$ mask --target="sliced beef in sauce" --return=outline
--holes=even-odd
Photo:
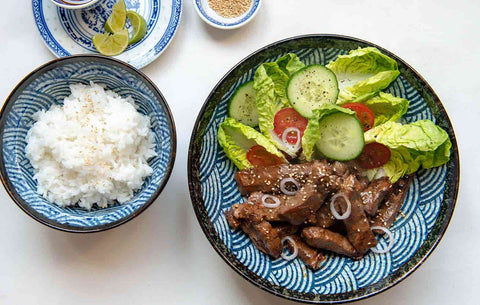
[[[356,259],[360,257],[355,249],[348,239],[340,234],[330,231],[330,230],[317,227],[308,227],[303,229],[301,235],[305,242],[309,245],[315,248],[327,250]]]
[[[330,203],[328,201],[318,209],[316,213],[316,226],[323,228],[328,228],[334,225],[337,221],[333,216],[331,213],[330,207]]]
[[[226,219],[231,228],[235,230],[239,228],[242,222],[242,220],[236,217],[235,217],[234,213],[235,209],[234,207],[239,206],[239,204],[234,204],[231,209],[226,211],[225,213],[226,217]]]
[[[295,235],[291,235],[291,237],[294,241],[298,250],[298,258],[306,265],[312,270],[316,270],[320,268],[322,263],[325,259],[322,253],[316,249],[312,248],[303,241],[299,236]],[[294,252],[294,247],[290,242],[286,241],[285,245],[290,253]]]
[[[283,246],[280,238],[270,223],[266,221],[262,221],[257,223],[250,221],[244,221],[241,225],[242,230],[248,235],[254,244],[258,249],[266,254],[276,258],[280,257],[283,250]]]
[[[337,183],[337,188],[341,181],[340,176],[334,173],[334,166],[326,161],[316,161],[318,160],[309,163],[299,164],[284,164],[269,166],[261,166],[239,171],[235,174],[235,178],[238,187],[242,195],[247,195],[257,191],[265,193],[280,193],[280,181],[285,178],[294,178],[301,186],[311,180],[315,181],[323,177],[329,177],[332,183],[332,187]]]
[[[380,204],[392,188],[392,184],[387,176],[382,178],[376,179],[371,182],[366,189],[361,192],[361,195],[363,203],[363,208],[366,213],[372,216],[375,214]]]
[[[315,223],[315,213],[322,204],[327,194],[317,192],[317,187],[311,183],[307,183],[301,187],[299,191],[295,195],[286,197],[285,203],[278,208],[279,212],[280,218],[294,225],[299,225],[305,222],[310,223]]]
[[[298,181],[302,181],[312,173],[312,163],[305,163],[303,164],[284,164],[269,166],[260,166],[240,171],[235,174],[235,179],[237,183],[239,190],[242,195],[246,195],[258,191],[266,193],[271,192],[278,192],[280,183],[281,180],[288,177],[293,177]]]
[[[340,191],[346,193],[348,193],[354,191],[360,192],[364,190],[368,185],[369,181],[367,177],[358,177],[354,174],[348,174],[347,176],[343,177],[340,187]]]
[[[371,229],[366,215],[362,207],[362,200],[360,194],[357,192],[353,192],[349,198],[351,205],[351,212],[349,217],[343,220],[347,233],[348,239],[357,251],[361,255],[365,254],[370,248],[377,245],[377,241]],[[340,204],[342,211],[345,212],[346,203],[343,198],[339,197],[338,200],[342,200],[345,205]]]
[[[327,250],[356,259],[360,258],[371,248],[376,246],[377,242],[370,226],[390,227],[402,205],[411,180],[411,176],[403,178],[393,185],[385,178],[376,179],[370,183],[367,178],[362,176],[355,162],[328,162],[324,160],[309,163],[288,165],[284,164],[265,167],[259,167],[237,172],[235,178],[242,195],[249,195],[248,200],[241,204],[235,204],[226,213],[228,224],[235,229],[240,228],[247,234],[258,249],[270,256],[279,258],[283,250],[282,239],[288,236],[294,240],[298,250],[298,256],[310,269],[317,270],[325,258],[318,249]],[[329,197],[337,193],[342,193],[349,198],[351,205],[350,216],[344,220],[337,220],[331,215]],[[280,193],[280,180],[290,177],[294,178],[300,185],[296,195],[288,196]],[[266,195],[274,196],[280,200],[280,205],[274,208],[268,208],[263,205],[262,197]],[[342,215],[346,210],[346,203],[342,197],[338,197],[336,203],[337,211]],[[293,245],[286,241],[285,246],[293,252]],[[368,215],[374,215],[369,221]]]
[[[387,229],[391,227],[397,216],[404,201],[412,179],[414,175],[410,175],[404,177],[400,179],[392,186],[392,190],[386,197],[384,201],[371,221],[371,226],[378,226],[387,228]],[[380,234],[384,234],[384,232],[380,230],[374,230],[374,232]]]
[[[278,223],[273,225],[273,228],[281,239],[287,236],[289,236],[295,234],[299,230],[299,226],[295,226],[288,223]]]
[[[316,186],[312,184],[306,184],[293,196],[280,195],[274,196],[280,200],[280,205],[274,208],[270,208],[263,206],[261,197],[265,194],[258,192],[252,193],[247,202],[240,204],[234,204],[229,211],[226,212],[227,219],[233,228],[239,227],[237,220],[244,220],[248,219],[257,222],[262,220],[273,221],[285,221],[294,225],[299,225],[305,223],[316,223],[315,213],[321,205],[326,195],[318,192]]]

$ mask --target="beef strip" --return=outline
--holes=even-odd
[[[349,217],[343,220],[347,233],[348,239],[357,251],[358,254],[362,255],[366,253],[370,248],[377,245],[377,241],[369,225],[368,220],[364,211],[362,207],[362,198],[358,192],[354,191],[349,198],[351,205],[351,212]],[[339,197],[338,201],[342,200],[345,206],[340,205],[344,213],[346,205],[346,204],[343,198]]]
[[[317,186],[311,183],[305,183],[295,195],[287,197],[284,204],[278,207],[280,218],[294,225],[299,225],[305,222],[310,223],[316,223],[315,214],[316,212],[322,204],[325,198],[328,194],[317,192]]]
[[[255,222],[247,220],[241,223],[241,227],[244,232],[249,235],[250,238],[254,244],[258,249],[266,254],[276,258],[280,257],[283,250],[283,246],[280,238],[277,233],[277,231],[273,229],[272,225],[268,221]]]
[[[363,178],[358,179],[356,175],[349,173],[348,167],[341,162],[334,162],[333,165],[337,167],[334,171],[345,176],[340,178],[335,177],[331,178],[331,181],[329,185],[329,192],[335,192],[339,190],[344,193],[348,196],[351,192],[356,191],[360,191],[364,189],[369,183]],[[317,227],[327,228],[331,227],[338,222],[331,213],[330,206],[330,202],[328,201],[317,210],[316,217],[317,222],[316,223]]]
[[[378,211],[371,221],[371,227],[378,226],[387,228],[390,228],[397,216],[404,201],[412,179],[413,175],[409,175],[401,178],[395,183],[394,183],[390,192],[386,197],[384,203],[379,207]],[[384,234],[384,232],[380,230],[374,230],[374,232],[380,234]]]
[[[288,177],[292,177],[299,181],[303,181],[312,171],[312,167],[313,163],[305,163],[303,164],[284,164],[269,166],[259,166],[237,172],[235,175],[235,179],[237,183],[239,190],[242,195],[247,195],[253,192],[259,191],[264,193],[271,192],[278,192],[280,183],[281,180]]]
[[[247,195],[257,191],[265,193],[276,193],[280,192],[280,182],[282,179],[290,177],[295,178],[300,185],[304,184],[309,180],[315,181],[323,177],[329,177],[332,183],[337,183],[337,188],[341,181],[336,181],[341,177],[335,173],[334,174],[335,167],[324,160],[320,161],[315,160],[314,162],[299,164],[284,164],[269,166],[260,166],[240,171],[235,174],[235,178],[238,187],[242,195]]]
[[[288,223],[282,223],[280,224],[275,224],[274,223],[273,228],[277,233],[278,235],[281,239],[287,236],[293,235],[294,234],[298,231],[299,227],[297,226],[292,225]]]
[[[318,227],[308,227],[303,229],[301,235],[305,242],[309,245],[315,248],[320,249],[328,250],[339,254],[351,257],[356,259],[360,258],[360,257],[355,249],[348,239],[340,234],[332,232],[332,231]]]
[[[340,176],[344,176],[349,174],[353,174],[357,175],[359,173],[358,166],[355,161],[339,162],[341,161],[335,161],[331,163],[332,169],[334,174]]]
[[[315,270],[319,269],[321,264],[325,259],[325,258],[321,252],[317,250],[312,248],[303,241],[299,236],[295,235],[291,235],[291,237],[294,241],[298,250],[298,258],[306,265],[311,269]],[[293,246],[290,242],[286,242],[285,244],[288,250],[289,250],[291,254],[294,250]]]
[[[330,205],[329,202],[325,202],[327,203],[323,205],[317,210],[316,217],[316,225],[319,227],[324,228],[328,228],[332,226],[336,221],[336,220],[331,213],[330,209]]]
[[[260,192],[255,192],[251,194],[246,202],[239,204],[235,204],[226,212],[226,216],[227,220],[232,228],[236,229],[240,224],[242,220],[248,219],[252,221],[257,222],[264,220],[271,221],[281,221],[278,208],[268,208],[263,205],[261,199],[264,194]],[[284,197],[280,196],[275,196],[280,200],[281,204],[279,205],[284,205],[285,203]]]
[[[273,208],[267,208],[262,203],[262,198],[264,194],[260,192],[255,192],[250,195],[246,203],[233,205],[231,209],[227,213],[227,218],[231,226],[235,228],[239,225],[235,220],[248,218],[257,221],[261,220],[274,221],[286,221],[293,225],[308,224],[315,224],[316,220],[315,215],[318,210],[329,193],[329,186],[331,182],[329,177],[323,176],[315,182],[311,176],[305,179],[309,181],[304,184],[296,194],[292,196],[282,195],[275,195],[280,201],[280,206]]]
[[[232,209],[225,211],[226,219],[231,228],[235,230],[239,228],[242,222],[242,220],[236,217],[234,212],[238,206],[240,206],[239,204],[235,204],[230,208]]]
[[[345,193],[349,193],[353,191],[361,192],[362,191],[368,186],[369,182],[368,178],[363,176],[359,177],[358,177],[354,174],[349,174],[342,178],[342,180],[340,186],[341,191]]]
[[[361,192],[361,195],[363,203],[363,208],[366,213],[372,216],[375,214],[380,204],[392,188],[392,184],[387,176],[382,178],[376,179],[371,182],[366,189]]]

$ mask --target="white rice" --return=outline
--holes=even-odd
[[[70,86],[71,95],[65,99],[63,107],[53,106],[47,111],[41,111],[35,114],[36,122],[27,134],[26,154],[36,172],[34,178],[38,183],[37,192],[60,206],[78,205],[89,210],[95,204],[103,208],[116,201],[123,203],[130,199],[135,191],[141,187],[145,178],[154,172],[147,162],[154,154],[154,137],[150,127],[150,118],[137,112],[132,97],[122,98],[117,94],[91,82],[90,86],[79,84]]]

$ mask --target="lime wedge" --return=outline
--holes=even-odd
[[[126,11],[126,16],[129,20],[132,26],[132,34],[130,39],[129,44],[132,44],[137,42],[141,40],[145,35],[147,31],[147,24],[144,18],[136,12],[131,10]]]
[[[104,55],[110,56],[114,56],[119,54],[123,52],[127,48],[129,39],[129,33],[127,29],[122,30],[113,34],[106,33],[94,35],[92,38],[93,43],[98,52]]]
[[[126,6],[124,0],[119,0],[118,2],[113,5],[111,14],[108,18],[106,22],[104,27],[107,32],[111,33],[115,33],[122,30],[124,28],[126,19]]]

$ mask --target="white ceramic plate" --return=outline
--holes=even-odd
[[[59,7],[49,0],[32,0],[33,12],[37,27],[48,48],[58,57],[62,57],[77,54],[97,53],[91,40],[92,35],[104,32],[103,26],[111,11],[112,7],[117,0],[102,0],[84,9],[71,10]],[[166,48],[174,36],[180,20],[182,8],[182,0],[125,0],[126,7],[137,12],[145,18],[148,28],[146,36],[139,42],[128,47],[124,53],[114,57],[138,68],[142,68],[158,57]]]

